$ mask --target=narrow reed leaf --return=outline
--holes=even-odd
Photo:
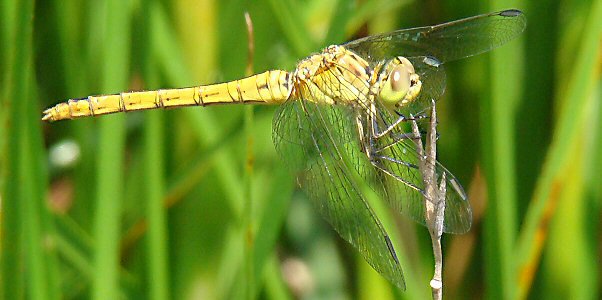
[[[115,299],[120,295],[119,276],[119,248],[123,194],[124,188],[123,184],[124,174],[125,124],[124,116],[110,116],[99,121],[99,141],[96,162],[98,166],[96,183],[97,187],[94,235],[96,242],[94,261],[95,274],[92,295],[94,299]],[[108,0],[99,3],[96,7],[94,22],[90,22],[92,27],[90,31],[104,33],[94,38],[103,41],[98,53],[100,61],[100,87],[105,92],[112,92],[127,89],[128,59],[130,34],[129,30],[131,19],[129,1],[120,1]]]
[[[593,99],[588,96],[593,90],[594,85],[599,81],[599,75],[596,71],[599,64],[600,36],[602,29],[602,1],[592,1],[581,41],[575,57],[575,63],[569,79],[566,92],[561,94],[567,99],[571,102],[565,102],[556,120],[553,139],[546,156],[544,165],[539,178],[520,233],[517,246],[518,255],[514,255],[519,278],[518,295],[525,298],[531,287],[531,280],[522,280],[527,275],[532,273],[532,266],[536,266],[541,256],[542,245],[545,241],[538,238],[541,228],[547,224],[549,216],[551,202],[558,198],[558,193],[565,188],[560,180],[565,168],[572,163],[573,154],[570,150],[575,143],[579,143],[579,132],[588,108],[587,101]]]

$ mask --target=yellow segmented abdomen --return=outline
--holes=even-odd
[[[42,120],[53,121],[108,114],[120,112],[182,106],[204,106],[214,104],[245,103],[254,103],[277,104],[284,102],[290,97],[293,88],[290,73],[280,70],[272,70],[245,78],[224,83],[195,87],[175,89],[165,89],[152,91],[124,92],[119,94],[92,96],[79,99],[71,99],[45,110]]]

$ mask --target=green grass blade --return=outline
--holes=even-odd
[[[0,218],[0,227],[2,239],[0,246],[0,266],[1,270],[0,279],[0,296],[4,299],[22,299],[25,292],[24,274],[19,271],[24,268],[23,231],[23,224],[19,221],[24,202],[19,200],[20,196],[18,187],[20,183],[16,175],[20,172],[18,162],[14,158],[20,151],[20,144],[19,140],[20,132],[19,127],[14,127],[15,117],[20,112],[17,97],[23,97],[24,90],[18,90],[13,83],[17,81],[17,77],[26,79],[26,75],[22,73],[24,66],[19,66],[12,61],[17,50],[13,47],[2,47],[2,72],[1,76],[2,92],[0,102],[4,108],[0,113],[1,129],[0,140],[0,173],[1,177],[0,186],[1,207],[3,212]],[[1,44],[6,45],[16,45],[15,41],[18,11],[17,3],[10,1],[2,1],[1,17],[4,21],[1,30]],[[11,282],[6,278],[12,278]]]
[[[273,255],[268,259],[266,266],[266,292],[267,298],[272,299],[282,299],[284,300],[289,299],[293,299],[290,294],[283,282],[280,269],[280,265],[275,255]]]
[[[123,153],[125,136],[123,115],[114,118],[103,120],[100,125],[99,138],[100,138],[97,162],[99,165],[97,183],[99,189],[96,196],[95,237],[97,244],[95,251],[95,266],[94,299],[116,298],[119,290],[118,281],[120,222],[120,213],[123,189]]]
[[[245,259],[244,271],[245,275],[245,299],[254,299],[257,289],[257,277],[255,274],[254,250],[257,236],[255,225],[256,224],[254,203],[256,200],[252,192],[255,170],[254,128],[254,114],[252,105],[244,107],[244,126],[246,145],[246,154],[244,162],[244,201],[243,205],[242,222],[243,228],[241,237],[244,243]]]
[[[157,49],[158,51],[156,58],[160,65],[166,74],[167,81],[175,85],[181,84],[189,81],[191,77],[190,72],[187,67],[186,61],[177,45],[179,44],[170,33],[173,31],[170,26],[166,14],[161,14],[153,25],[157,27],[152,30],[158,35],[156,38],[162,41],[162,47]],[[224,134],[220,123],[216,118],[215,114],[210,110],[206,109],[188,109],[180,113],[185,115],[190,125],[190,131],[198,140],[203,145],[213,145],[218,143]],[[229,156],[227,151],[220,151],[214,159],[216,163],[216,168],[220,180],[225,187],[226,199],[235,212],[239,217],[242,212],[242,205],[243,185],[239,182],[241,177],[236,172],[236,166]],[[208,65],[214,65],[210,61]],[[210,28],[205,28],[205,30],[210,30]]]
[[[570,99],[570,102],[564,102],[555,125],[555,134],[546,157],[544,166],[536,186],[534,195],[527,212],[523,228],[521,230],[517,246],[517,253],[515,263],[520,277],[516,279],[520,282],[518,294],[521,298],[525,297],[531,287],[530,281],[524,282],[523,278],[536,266],[540,258],[543,241],[538,238],[545,228],[550,217],[549,212],[553,212],[554,201],[558,200],[558,193],[564,189],[565,185],[562,181],[564,170],[573,163],[572,146],[579,142],[579,133],[587,112],[589,96],[599,79],[596,69],[599,64],[600,42],[600,37],[602,29],[602,1],[592,1],[582,39],[578,49],[573,69],[568,78],[567,90],[563,95],[562,99]]]
[[[264,195],[267,199],[264,203],[259,220],[259,224],[254,245],[254,266],[255,278],[262,278],[262,274],[265,274],[264,270],[269,262],[270,257],[274,254],[274,249],[277,243],[278,237],[288,212],[289,204],[288,199],[292,196],[293,190],[293,182],[288,170],[280,165],[273,169],[267,168],[270,172],[261,177],[264,179],[260,181],[259,185],[263,185],[270,186],[270,193]]]
[[[291,46],[299,58],[305,56],[316,50],[316,42],[311,37],[298,12],[301,7],[296,7],[294,2],[290,0],[266,0],[271,7],[275,15]]]
[[[118,297],[120,289],[119,284],[119,267],[120,255],[119,251],[121,207],[123,200],[123,181],[125,137],[125,120],[123,114],[100,119],[99,140],[97,155],[97,179],[96,210],[94,224],[94,235],[96,242],[94,261],[95,276],[93,286],[93,298],[98,299],[114,299]],[[100,50],[100,57],[101,65],[100,70],[101,90],[108,92],[113,92],[127,89],[127,84],[129,44],[130,37],[129,33],[130,17],[129,1],[118,1],[108,0],[97,4],[95,12],[95,31],[105,33],[95,38],[103,42]]]
[[[373,19],[378,19],[383,11],[393,11],[404,5],[408,4],[408,1],[393,1],[373,0],[361,2],[361,6],[359,6],[355,12],[350,18],[345,28],[345,32],[347,37],[351,36],[355,33],[367,22]]]
[[[148,295],[149,299],[162,300],[169,299],[169,268],[167,224],[166,207],[163,201],[165,196],[165,164],[164,160],[165,152],[164,115],[162,111],[153,111],[146,114],[144,153],[146,162],[145,166],[146,208],[146,214],[148,222],[147,253],[148,273],[147,277],[148,289]],[[140,50],[144,55],[143,68],[144,77],[149,88],[158,88],[158,69],[154,57],[156,49],[161,46],[158,34],[150,30],[154,27],[150,24],[158,21],[160,7],[158,1],[144,1],[142,13],[143,17],[143,31],[146,35],[146,41],[149,46]]]
[[[6,29],[2,33],[2,43],[7,46],[2,52],[2,65],[7,67],[2,76],[6,99],[1,102],[8,112],[2,114],[2,142],[1,173],[3,177],[0,181],[2,189],[2,217],[1,222],[2,236],[0,265],[2,265],[0,296],[9,298],[21,298],[25,296],[34,299],[58,298],[59,274],[56,270],[55,252],[49,250],[47,242],[52,240],[54,228],[49,217],[45,195],[46,179],[43,163],[43,154],[36,88],[34,81],[33,37],[34,1],[21,1],[14,6],[4,3],[2,13],[8,23]]]
[[[495,50],[490,54],[490,74],[491,82],[489,95],[482,103],[481,119],[483,123],[482,137],[484,165],[488,186],[488,206],[485,222],[485,252],[490,259],[491,264],[486,270],[488,293],[490,297],[501,299],[508,299],[512,297],[515,286],[513,281],[512,255],[517,232],[517,221],[516,208],[517,204],[515,163],[515,130],[514,125],[522,89],[523,54],[517,41]],[[493,7],[499,7],[503,4],[493,1]],[[507,74],[513,74],[512,78],[508,78]],[[513,60],[512,64],[506,63]]]
[[[329,25],[329,29],[325,41],[329,44],[340,43],[344,42],[345,37],[345,26],[349,21],[349,19],[353,14],[354,3],[350,1],[344,0],[337,0],[336,7]]]
[[[85,96],[92,92],[98,93],[99,89],[97,77],[98,71],[98,57],[96,40],[87,42],[86,37],[99,35],[94,31],[98,27],[96,23],[86,21],[87,14],[96,16],[96,10],[92,9],[94,2],[81,3],[75,0],[55,0],[51,10],[57,12],[55,17],[56,31],[57,59],[61,68],[60,73],[64,78],[65,90],[54,91],[57,98],[46,99],[48,104],[54,104],[59,101],[63,101],[67,98],[75,98]],[[92,197],[96,194],[96,185],[90,183],[95,181],[96,168],[95,159],[96,150],[95,139],[96,132],[92,120],[83,119],[79,121],[66,124],[53,124],[48,126],[59,132],[64,132],[60,137],[73,139],[80,147],[80,163],[75,166],[73,178],[74,182],[74,194],[73,205],[70,210],[70,214],[85,230],[91,230],[93,224],[94,208]]]
[[[163,116],[160,111],[154,111],[147,114],[147,123],[145,129],[145,134],[146,140],[145,147],[147,164],[146,177],[147,193],[148,239],[148,264],[149,272],[148,277],[150,299],[168,299],[169,294],[168,281],[169,283],[168,266],[168,256],[167,245],[168,241],[166,223],[166,213],[163,201],[165,192],[164,181],[162,177],[164,164],[163,159],[164,152],[163,149]]]

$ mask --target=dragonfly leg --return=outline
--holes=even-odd
[[[376,149],[374,147],[371,149],[375,149],[371,152],[375,153],[379,153],[384,151],[398,144],[404,140],[417,140],[421,139],[421,135],[417,135],[413,133],[399,133],[392,136],[392,140],[391,142]],[[374,143],[371,144],[374,145]]]
[[[408,162],[403,161],[387,156],[378,156],[374,157],[377,158],[387,160],[394,163],[406,166],[407,167],[415,169],[419,169],[419,166]]]
[[[403,122],[414,121],[418,121],[422,119],[429,118],[424,114],[419,114],[415,116],[411,115],[408,117],[398,111],[394,111],[398,116],[397,120],[391,124],[388,125],[384,130],[380,131],[379,127],[376,121],[372,121],[374,122],[375,134],[374,133],[375,138],[379,138],[387,134],[397,127],[397,126]]]
[[[401,115],[399,115],[399,117],[396,121],[391,124],[388,125],[384,130],[380,131],[380,129],[376,121],[376,120],[373,119],[374,127],[374,132],[375,130],[374,137],[377,139],[387,134],[397,127],[399,124],[408,120],[405,116]]]
[[[361,151],[365,153],[366,155],[370,156],[370,151],[368,151],[368,146],[366,143],[366,138],[365,131],[361,118],[362,117],[358,114],[356,117],[356,122],[360,146]]]
[[[423,112],[419,113],[416,115],[410,115],[410,117],[405,117],[405,115],[399,111],[395,110],[395,112],[398,116],[403,117],[408,121],[418,121],[423,119],[427,119],[430,117],[427,115]]]

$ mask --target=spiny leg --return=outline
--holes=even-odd
[[[377,123],[375,118],[372,119],[374,128],[374,137],[376,138],[380,138],[393,130],[403,122],[413,121],[417,121],[423,119],[428,118],[427,116],[423,114],[419,114],[415,116],[411,115],[407,117],[403,114],[397,111],[394,112],[398,115],[398,117],[395,122],[392,123],[387,126],[384,130],[380,131],[380,129]]]

